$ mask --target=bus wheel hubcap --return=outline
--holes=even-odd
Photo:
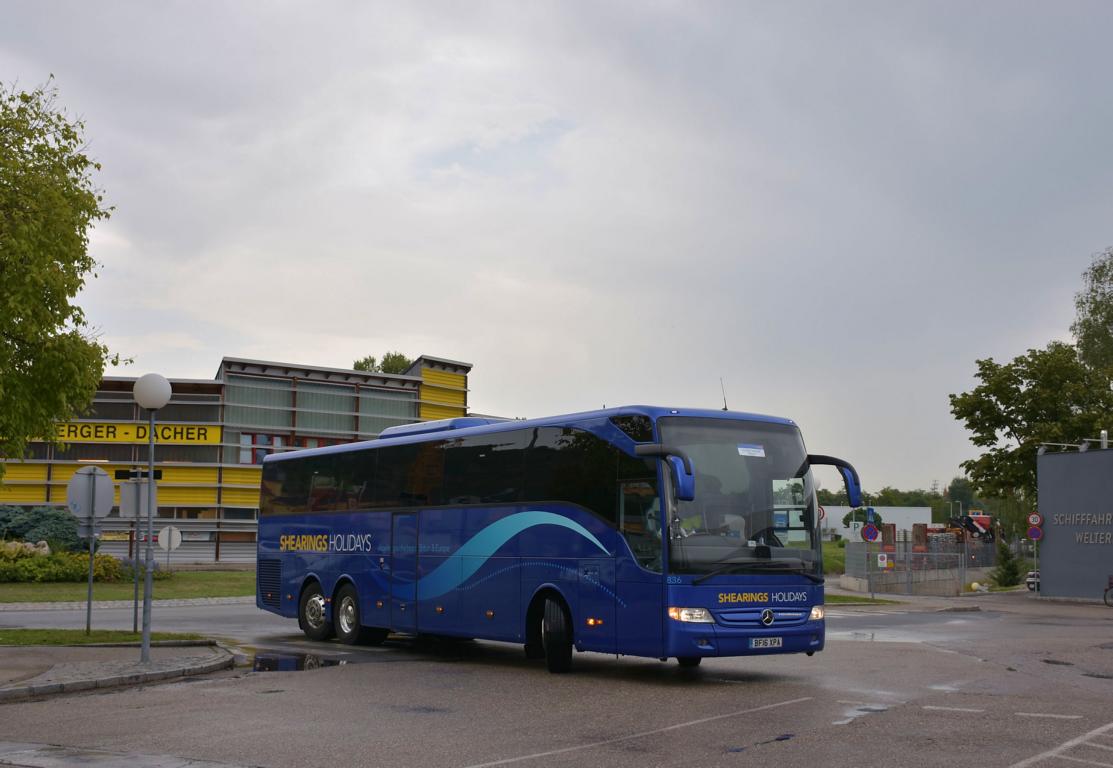
[[[324,625],[325,606],[325,602],[322,595],[318,594],[309,598],[306,603],[305,616],[306,621],[312,628],[317,629]]]
[[[355,625],[355,602],[350,598],[345,598],[341,606],[340,615],[340,623],[341,629],[344,634],[351,634]]]

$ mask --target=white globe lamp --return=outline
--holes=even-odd
[[[172,393],[169,381],[161,375],[156,373],[149,373],[139,378],[135,383],[133,390],[135,401],[144,409],[154,411],[161,409],[169,402]]]

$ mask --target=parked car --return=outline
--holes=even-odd
[[[1025,583],[1029,591],[1038,591],[1040,588],[1040,572],[1037,570],[1027,572]]]

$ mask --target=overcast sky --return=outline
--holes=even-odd
[[[947,395],[971,388],[976,358],[1007,359],[1070,333],[1074,294],[1094,253],[1113,243],[1113,81],[1109,56],[1113,4],[1106,2],[573,3],[69,3],[8,1],[0,28],[0,79],[29,88],[55,74],[60,103],[85,120],[90,153],[104,165],[98,179],[117,212],[94,234],[93,251],[102,267],[79,299],[107,344],[136,363],[108,374],[212,378],[223,355],[347,368],[358,357],[393,350],[472,362],[469,403],[476,412],[529,417],[631,403],[721,408],[720,377],[731,409],[788,416],[801,424],[809,450],[846,457],[857,465],[866,488],[943,486],[976,451],[949,412]]]

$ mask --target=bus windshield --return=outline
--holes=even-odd
[[[812,476],[798,428],[784,424],[704,418],[668,417],[658,420],[662,443],[690,457],[695,473],[695,499],[689,502],[672,500],[669,552],[670,573],[711,575],[796,573],[815,581],[822,576]]]

